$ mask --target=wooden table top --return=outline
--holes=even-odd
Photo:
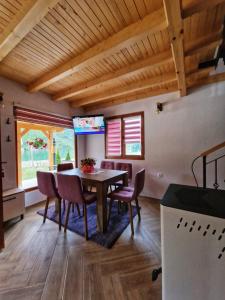
[[[98,182],[106,182],[115,178],[119,176],[120,177],[123,175],[129,173],[126,171],[113,170],[103,169],[95,169],[94,173],[84,173],[78,168],[73,169],[64,171],[58,172],[58,174],[75,175],[79,176],[81,179],[93,181]]]

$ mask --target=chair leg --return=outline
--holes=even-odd
[[[76,204],[78,215],[81,216],[80,211],[80,209],[79,204]]]
[[[117,201],[117,205],[118,215],[120,212],[121,206],[121,202],[119,201]]]
[[[45,223],[46,219],[47,213],[49,202],[50,198],[49,200],[49,197],[47,197],[45,206],[45,210],[43,219],[43,223]]]
[[[70,210],[71,206],[71,202],[68,202],[68,206],[67,211],[65,223],[64,232],[66,232],[68,223]]]
[[[138,218],[140,222],[141,219],[140,210],[139,201],[138,203],[138,198],[135,199],[135,200],[137,212],[138,214]]]
[[[84,214],[84,218],[85,232],[85,237],[87,241],[88,239],[88,230],[87,215],[87,208],[85,203],[84,202],[83,208]]]
[[[108,218],[107,223],[107,227],[109,224],[111,213],[113,201],[113,199],[110,199],[109,206]]]
[[[131,231],[133,237],[134,234],[134,230],[133,221],[133,214],[131,202],[130,201],[128,205],[129,209],[130,215]]]
[[[61,200],[59,197],[58,201],[59,205],[58,203],[59,209],[59,230],[61,230]]]
[[[63,200],[63,208],[64,212],[66,208],[66,203],[64,198]]]

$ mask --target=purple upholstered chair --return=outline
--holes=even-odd
[[[61,198],[56,187],[56,184],[54,175],[52,173],[48,172],[37,171],[37,176],[38,188],[41,193],[47,196],[46,202],[44,215],[43,219],[43,223],[45,223],[49,202],[51,198],[56,198],[58,199],[59,215],[59,230],[61,230]]]
[[[139,222],[141,218],[140,213],[140,208],[138,202],[138,197],[139,195],[142,191],[144,187],[145,177],[145,169],[141,169],[135,176],[134,187],[122,187],[118,189],[117,189],[108,195],[110,199],[109,210],[108,223],[110,218],[112,205],[113,201],[116,200],[127,203],[129,208],[130,214],[130,219],[132,236],[134,235],[133,220],[133,215],[131,202],[134,200],[135,201],[138,214]]]
[[[73,169],[74,168],[73,163],[60,163],[62,164],[58,164],[57,167],[57,172],[59,172]],[[79,217],[80,215],[80,211],[79,206],[77,203],[76,205],[78,213]],[[63,199],[63,209],[65,210],[66,205],[65,204],[65,199]],[[74,213],[74,204],[73,202],[72,209]]]
[[[127,171],[128,173],[128,184],[129,186],[132,179],[132,164],[130,163],[123,163],[119,162],[117,163],[116,164],[115,170],[116,168],[116,170]],[[123,182],[121,181],[118,182],[114,185],[117,187],[123,186]]]
[[[113,170],[115,169],[115,165],[114,161],[101,161],[101,163],[100,168],[103,169]],[[110,187],[110,191],[112,192],[112,185],[108,186]]]
[[[57,172],[59,172],[69,170],[74,168],[73,163],[60,163],[62,164],[58,164],[57,167]]]
[[[65,223],[64,231],[66,232],[67,228],[70,210],[71,204],[75,203],[76,204],[82,204],[83,206],[84,217],[85,233],[85,238],[88,239],[88,234],[87,213],[87,205],[92,203],[96,201],[96,194],[91,192],[86,191],[84,192],[82,187],[81,180],[79,176],[73,175],[58,174],[57,176],[58,184],[58,189],[60,196],[68,201],[68,205]]]
[[[101,165],[100,168],[103,169],[107,169],[114,170],[115,169],[115,165],[114,161],[101,161]]]

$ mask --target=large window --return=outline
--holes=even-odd
[[[69,161],[70,162],[75,162],[75,149],[74,132],[71,118],[32,110],[26,108],[14,106],[14,113],[16,121],[17,133],[17,165],[18,185],[26,189],[35,187],[37,186],[36,173],[39,170],[47,171],[56,169],[58,164]]]
[[[39,170],[46,171],[55,170],[59,163],[68,162],[74,162],[75,158],[74,141],[74,133],[73,129],[40,124],[17,121],[17,142],[18,164],[18,180],[19,185],[26,189],[37,186],[36,173]]]
[[[144,159],[144,112],[140,112],[136,113],[111,117],[106,119],[106,135],[105,144],[106,158],[131,159]]]

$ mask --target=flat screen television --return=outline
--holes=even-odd
[[[91,115],[89,116],[74,116],[73,119],[74,130],[76,135],[96,134],[104,134],[105,132],[105,127],[104,116],[102,115]]]

